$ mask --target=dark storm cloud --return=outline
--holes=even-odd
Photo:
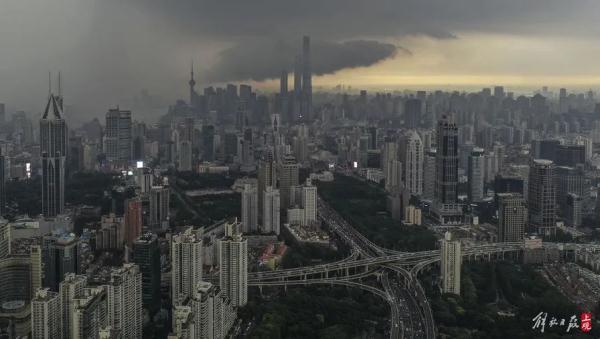
[[[82,116],[102,114],[107,107],[122,103],[144,88],[169,98],[168,102],[186,93],[186,78],[190,57],[211,79],[262,78],[274,76],[274,69],[289,64],[289,53],[285,57],[266,55],[249,48],[246,66],[234,64],[243,56],[241,47],[248,47],[251,41],[263,40],[268,48],[280,40],[291,49],[298,48],[301,35],[310,35],[314,41],[329,41],[330,48],[324,48],[317,57],[316,42],[313,49],[315,71],[325,73],[344,68],[369,65],[392,55],[393,51],[384,43],[409,34],[422,34],[437,38],[451,38],[465,32],[558,35],[595,39],[599,32],[600,1],[595,0],[290,0],[12,0],[2,0],[0,7],[0,100],[12,107],[34,111],[41,110],[46,93],[47,70],[62,70],[67,101],[81,107]],[[366,40],[371,45],[363,49],[340,41]],[[199,78],[200,85],[206,85],[206,78]]]
[[[219,82],[239,80],[251,80],[260,81],[279,77],[282,70],[293,71],[293,64],[295,56],[299,54],[300,41],[295,45],[288,41],[259,39],[240,43],[219,53],[216,64],[209,68],[204,76],[210,81]],[[406,50],[387,43],[365,40],[355,40],[341,43],[320,41],[311,41],[311,53],[312,57],[311,64],[313,73],[317,75],[330,74],[343,69],[369,66],[396,55],[398,51],[408,55]]]

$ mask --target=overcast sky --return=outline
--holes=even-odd
[[[0,102],[5,102],[9,108],[39,113],[46,97],[48,71],[62,71],[67,102],[77,106],[78,121],[102,114],[108,107],[130,105],[132,97],[144,88],[167,103],[185,96],[190,60],[196,62],[198,86],[225,81],[250,81],[267,89],[275,84],[267,79],[278,75],[282,68],[290,68],[305,33],[313,39],[313,65],[319,75],[313,80],[314,86],[328,86],[342,83],[356,87],[383,88],[434,88],[438,86],[469,86],[504,84],[508,87],[530,88],[543,85],[600,88],[600,0],[338,0],[219,0],[2,0],[0,7]]]

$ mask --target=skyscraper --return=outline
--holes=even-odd
[[[461,245],[460,240],[452,240],[452,236],[450,232],[446,232],[444,238],[441,242],[441,248],[440,252],[441,256],[441,265],[442,289],[444,293],[451,293],[460,295],[461,277],[461,266],[462,262]]]
[[[241,217],[243,233],[253,233],[258,231],[258,207],[259,209],[257,189],[256,186],[250,184],[246,184],[242,193],[242,204]]]
[[[131,247],[135,239],[140,235],[142,231],[143,221],[143,212],[142,199],[138,197],[135,197],[130,199],[125,200],[124,217],[124,235],[127,245]]]
[[[229,299],[234,307],[241,307],[247,304],[247,293],[248,287],[247,283],[248,275],[248,255],[247,240],[243,238],[239,231],[231,235],[226,237],[219,241],[220,285],[221,289]]]
[[[411,129],[415,129],[419,127],[421,116],[422,108],[422,104],[421,100],[417,99],[409,99],[405,102],[404,109],[404,119],[406,128]]]
[[[194,315],[193,330],[196,338],[209,338],[220,339],[225,338],[232,324],[231,319],[234,311],[229,301],[224,296],[222,290],[218,287],[213,285],[209,282],[200,282],[196,287],[193,297],[187,301]]]
[[[416,132],[411,130],[400,140],[400,156],[399,160],[402,162],[404,170],[402,171],[402,175],[405,187],[411,194],[419,196],[423,193],[423,164],[424,156],[423,145],[420,137]]]
[[[92,288],[85,288],[80,295],[76,296],[71,302],[71,312],[70,316],[72,320],[72,326],[70,330],[69,338],[78,339],[98,338],[100,330],[108,325],[108,312],[107,293],[105,287],[96,287]]]
[[[137,238],[133,243],[133,256],[132,260],[140,269],[142,276],[142,299],[144,307],[149,310],[150,315],[154,315],[160,308],[160,291],[161,273],[160,250],[157,235],[152,233],[146,233]]]
[[[290,197],[291,191],[291,187],[298,186],[299,182],[299,165],[296,161],[295,157],[287,153],[284,157],[279,169],[278,173],[281,198],[281,208],[287,209],[290,205],[291,198]]]
[[[32,338],[41,339],[49,339],[60,338],[62,335],[62,327],[64,322],[62,318],[62,310],[61,299],[59,293],[50,291],[48,288],[36,290],[34,297],[31,302],[31,320]]]
[[[73,273],[65,274],[64,280],[60,284],[59,292],[62,306],[62,338],[70,338],[74,324],[71,316],[72,308],[72,301],[77,297],[83,294],[83,290],[87,287],[87,280],[86,276],[80,275],[76,275]]]
[[[11,251],[11,226],[7,220],[0,219],[0,259],[7,257]]]
[[[192,171],[192,145],[190,141],[184,140],[179,142],[179,152],[178,171]]]
[[[142,338],[142,275],[137,265],[133,264],[125,264],[121,267],[113,268],[111,273],[110,280],[107,286],[108,306],[108,323],[114,329],[119,330],[119,333],[125,338]]]
[[[536,159],[531,162],[530,166],[528,188],[529,221],[529,225],[541,235],[554,235],[556,231],[556,189],[554,180],[555,171],[555,167],[552,161],[544,159]]]
[[[149,220],[150,228],[154,230],[164,230],[168,228],[169,224],[169,212],[170,194],[170,190],[169,186],[153,186],[150,191],[149,197],[150,201],[150,216]]]
[[[6,166],[6,158],[5,156],[0,154],[0,216],[4,216],[6,209],[6,172],[5,174]]]
[[[50,94],[44,113],[40,121],[40,151],[42,167],[42,212],[45,217],[53,217],[59,214],[63,213],[64,207],[65,167],[67,151],[68,134],[67,127],[63,114],[62,97]]]
[[[317,187],[313,185],[311,179],[307,179],[305,184],[302,188],[302,206],[304,210],[304,220],[306,224],[311,225],[317,222]]]
[[[312,71],[311,66],[310,43],[310,36],[303,36],[302,59],[302,98],[303,96],[302,113],[303,119],[306,121],[312,121]]]
[[[474,148],[470,155],[468,159],[468,172],[469,200],[472,202],[481,202],[484,196],[484,174],[485,170],[484,165],[485,163],[484,150],[480,148]]]
[[[274,190],[272,186],[268,186],[263,194],[263,202],[262,211],[263,209],[262,218],[262,233],[274,233],[279,236],[280,232],[280,195],[279,190],[275,189]]]
[[[515,193],[497,193],[498,201],[498,242],[519,242],[523,240],[525,228],[527,221],[527,210],[526,203],[521,194]]]
[[[303,73],[302,56],[297,54],[294,61],[294,82],[293,113],[293,117],[292,121],[294,122],[300,120],[302,117],[302,102],[303,96],[302,79]]]
[[[270,149],[268,153],[264,158],[259,161],[258,174],[258,198],[260,208],[262,208],[264,200],[264,195],[267,187],[271,187],[275,188],[277,183],[276,164],[273,158],[273,153]],[[259,213],[259,219],[264,225],[264,218],[262,209]]]
[[[435,195],[436,175],[436,149],[430,149],[425,153],[424,157],[424,161],[423,192],[423,198],[429,200],[434,200]]]
[[[433,212],[442,225],[454,225],[462,223],[464,218],[462,207],[458,202],[458,163],[459,159],[458,154],[458,130],[456,125],[449,116],[445,115],[438,121],[436,137],[437,142],[436,163],[435,198]]]
[[[452,122],[449,116],[444,116],[438,121],[436,138],[437,140],[436,166],[436,180],[435,195],[438,203],[446,204],[451,204],[456,203],[457,199],[458,173],[458,130],[456,124]]]
[[[104,150],[108,161],[112,162],[117,165],[124,166],[129,165],[132,159],[133,154],[132,141],[132,116],[131,111],[124,111],[117,108],[115,109],[110,109],[106,114],[106,122],[104,142]]]
[[[288,112],[289,103],[288,98],[288,70],[282,70],[280,80],[280,89],[279,96],[280,102],[279,113],[281,117],[285,117],[285,119],[289,119]]]
[[[66,273],[78,273],[80,264],[79,255],[79,240],[73,233],[55,233],[55,234],[44,236],[43,240],[42,255],[44,274],[43,286],[49,288],[53,291],[58,291],[60,283]]]
[[[171,243],[172,273],[172,304],[177,305],[181,304],[185,298],[192,296],[195,287],[202,279],[202,241],[200,231],[194,229],[190,227],[183,232],[177,235],[173,236]]]

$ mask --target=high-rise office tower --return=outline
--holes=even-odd
[[[469,200],[472,202],[482,202],[484,195],[484,179],[485,163],[484,150],[480,148],[474,148],[469,156],[468,161],[468,186]]]
[[[124,213],[124,235],[125,241],[129,247],[131,247],[135,239],[141,234],[143,225],[143,210],[142,199],[138,197],[136,197],[125,200]]]
[[[403,166],[402,176],[405,188],[412,194],[419,196],[423,194],[423,167],[424,153],[422,141],[418,134],[414,131],[409,131],[400,141],[400,146],[399,159]]]
[[[185,298],[192,296],[195,287],[202,279],[202,246],[201,231],[189,227],[183,233],[173,236],[171,243],[172,273],[172,304],[177,305],[181,304]]]
[[[528,188],[529,224],[533,228],[541,235],[554,235],[556,231],[556,189],[554,180],[555,172],[555,166],[552,161],[544,159],[534,159],[530,165]]]
[[[95,287],[93,288],[87,288],[83,289],[82,293],[76,297],[71,302],[71,312],[70,316],[72,320],[72,324],[68,338],[79,339],[99,339],[99,332],[108,325],[108,299],[105,287]]]
[[[273,152],[269,151],[265,157],[259,161],[258,174],[258,196],[259,206],[262,208],[264,200],[264,193],[268,187],[276,188],[277,182],[276,166],[276,162],[274,161]],[[264,217],[261,210],[259,213],[259,219],[264,225]]]
[[[287,70],[282,70],[280,80],[280,90],[279,94],[280,102],[279,113],[281,117],[285,117],[285,119],[288,119],[288,109],[289,105],[288,96],[288,74]]]
[[[247,240],[243,238],[241,234],[238,232],[219,240],[220,284],[221,289],[229,299],[234,307],[241,307],[247,304],[247,294],[248,286],[247,282],[248,276],[248,253]]]
[[[32,338],[39,339],[50,339],[61,338],[62,334],[62,328],[63,324],[61,299],[59,293],[50,291],[48,288],[36,290],[34,297],[31,302],[31,322]]]
[[[584,168],[580,166],[576,168],[563,166],[557,166],[555,169],[556,200],[559,207],[558,214],[564,216],[564,212],[566,212],[566,202],[568,194],[571,193],[575,194],[581,197],[585,194],[586,184],[587,180],[586,180]]]
[[[397,192],[404,188],[402,174],[403,176],[403,165],[401,161],[397,160],[391,160],[386,167],[386,172],[384,173],[385,177],[385,187],[388,192]]]
[[[290,205],[291,198],[290,197],[291,191],[291,187],[298,186],[299,182],[299,165],[296,161],[295,157],[287,153],[284,157],[279,167],[278,175],[279,177],[279,183],[281,199],[281,208],[287,209]]]
[[[452,240],[452,236],[450,232],[446,232],[443,240],[442,238],[440,251],[441,257],[441,265],[442,289],[444,293],[451,293],[460,295],[461,277],[461,266],[462,262],[461,245],[460,240]]]
[[[149,192],[153,185],[154,177],[153,173],[151,168],[146,167],[136,168],[136,182],[138,187],[139,185],[141,193],[145,193]]]
[[[4,216],[6,209],[6,172],[5,174],[6,168],[6,158],[5,156],[0,154],[0,216]]]
[[[0,219],[0,259],[7,257],[11,251],[11,226],[7,220]]]
[[[271,186],[268,186],[265,190],[263,194],[263,202],[262,211],[263,209],[262,218],[262,233],[275,233],[276,235],[280,235],[280,195],[279,190],[275,189]]]
[[[107,286],[108,302],[108,322],[111,327],[116,330],[125,338],[142,338],[142,274],[139,270],[138,266],[134,264],[125,264],[121,267],[113,268],[110,276],[110,280]]]
[[[569,166],[574,167],[578,165],[584,165],[586,162],[586,152],[585,145],[557,145],[555,152],[556,166]]]
[[[567,196],[565,206],[565,212],[564,212],[566,224],[571,227],[577,227],[581,226],[582,220],[582,215],[583,199],[580,195],[572,193],[568,193]]]
[[[72,301],[77,297],[83,294],[83,290],[87,287],[87,280],[86,276],[80,275],[76,275],[73,273],[65,274],[64,280],[60,284],[59,292],[61,300],[62,310],[62,338],[70,338],[71,333],[73,326],[73,318],[71,318],[72,306]]]
[[[166,230],[169,226],[169,210],[170,194],[170,190],[169,186],[153,186],[150,191],[149,197],[150,201],[150,215],[149,220],[150,228],[154,230]]]
[[[65,169],[66,163],[68,136],[67,126],[63,116],[62,97],[50,94],[44,113],[40,121],[40,151],[42,167],[42,212],[45,217],[53,217],[64,212],[64,206]]]
[[[383,149],[381,156],[382,166],[382,170],[385,176],[388,170],[387,168],[392,161],[398,160],[398,146],[396,142],[390,139],[389,139],[384,142]]]
[[[117,108],[118,109],[110,109],[106,114],[106,122],[104,142],[104,150],[108,161],[112,162],[119,165],[127,165],[131,162],[133,153],[132,142],[132,116],[131,111],[123,111]]]
[[[458,173],[458,130],[456,124],[452,122],[449,116],[444,116],[438,122],[436,140],[437,138],[436,167],[436,182],[435,193],[436,201],[443,204],[447,203],[451,204],[456,203],[457,199]]]
[[[523,240],[525,228],[527,221],[527,208],[526,203],[521,194],[515,193],[497,193],[498,201],[498,242],[519,242]]]
[[[258,210],[259,206],[258,201],[258,195],[256,186],[250,184],[246,184],[242,193],[242,206],[241,214],[242,228],[244,233],[255,233],[258,229]]]
[[[293,109],[293,117],[292,121],[294,122],[300,120],[302,117],[302,111],[301,113],[302,105],[303,94],[302,83],[302,78],[303,74],[302,69],[302,55],[296,55],[294,62],[294,86]]]
[[[192,171],[192,145],[190,141],[184,140],[179,142],[179,154],[178,171]]]
[[[303,99],[302,112],[303,119],[306,121],[311,121],[312,117],[312,72],[311,65],[310,42],[310,37],[304,35],[303,39],[302,58],[302,95]]]
[[[5,114],[6,116],[5,105],[4,103],[0,103],[0,126],[4,124],[6,121]]]
[[[424,171],[423,180],[423,198],[429,200],[434,200],[435,194],[436,172],[436,149],[430,149],[425,153],[424,158],[423,173]]]
[[[195,88],[196,82],[194,78],[194,69],[193,60],[191,63],[190,75],[190,79],[188,83],[189,87],[189,106],[193,109],[197,108],[197,104],[196,99],[197,95],[195,91]]]
[[[422,108],[422,104],[421,100],[417,99],[409,99],[405,102],[404,109],[404,119],[406,128],[411,129],[415,129],[419,127],[421,116]]]
[[[306,224],[310,225],[316,223],[317,219],[317,187],[313,185],[311,179],[307,179],[305,184],[302,188],[302,206],[304,210],[304,220]]]
[[[72,233],[50,234],[43,237],[42,257],[44,272],[44,277],[43,286],[49,288],[53,291],[58,291],[60,283],[66,273],[78,273],[80,268],[79,252],[79,239]]]
[[[133,243],[133,251],[132,260],[140,269],[142,276],[142,299],[144,308],[148,309],[150,314],[153,315],[160,309],[160,292],[161,272],[160,251],[157,234],[147,233],[138,237]]]

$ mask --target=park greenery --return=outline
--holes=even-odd
[[[461,295],[441,294],[437,282],[437,272],[424,274],[422,282],[431,304],[440,338],[576,338],[582,334],[578,329],[566,333],[566,326],[549,328],[549,322],[554,315],[559,321],[564,318],[568,322],[571,316],[576,315],[578,318],[581,311],[545,280],[535,267],[507,262],[490,263],[465,263],[462,270],[461,281]],[[548,312],[548,317],[544,333],[533,329],[533,319],[539,312]]]
[[[387,248],[402,251],[418,251],[434,249],[436,244],[436,237],[431,231],[422,226],[413,226],[405,225],[400,221],[395,220],[386,212],[387,202],[386,192],[378,185],[347,176],[336,174],[333,182],[318,182],[319,195],[326,201],[354,227],[362,234],[378,245]]]

